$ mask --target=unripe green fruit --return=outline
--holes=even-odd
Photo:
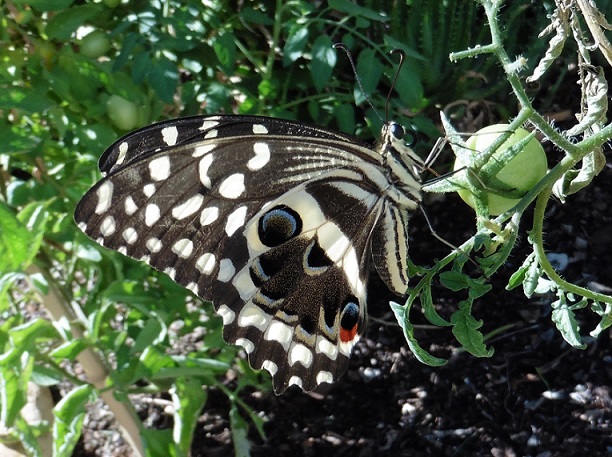
[[[547,174],[547,162],[545,153],[541,144],[533,137],[520,152],[503,168],[495,175],[496,179],[510,187],[525,194],[530,190]],[[483,128],[471,136],[466,143],[469,149],[478,152],[483,151],[501,135],[508,130],[508,124],[497,124]],[[491,192],[485,192],[488,200],[489,214],[498,215],[514,207],[520,199],[504,197]],[[497,149],[491,160],[498,158],[510,147],[530,134],[525,129],[519,128]],[[475,209],[473,197],[469,189],[460,189],[457,194],[470,206]],[[457,158],[454,165],[455,170],[463,168],[467,165]]]

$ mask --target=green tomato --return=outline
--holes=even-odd
[[[541,144],[533,137],[520,152],[503,168],[495,175],[496,179],[510,187],[525,194],[547,174],[547,162],[545,153]],[[466,143],[469,149],[480,152],[484,150],[502,134],[508,130],[508,124],[497,124],[483,128],[471,136]],[[489,214],[496,216],[516,206],[520,199],[508,198],[489,192],[485,192],[488,200]],[[501,156],[504,151],[530,134],[525,129],[519,128],[502,144],[494,154],[493,158]],[[473,197],[469,189],[460,189],[457,194],[470,206],[475,209]],[[463,168],[467,165],[457,158],[454,165],[455,170]]]
[[[106,54],[111,47],[111,42],[106,33],[99,30],[94,30],[82,38],[80,45],[80,53],[88,58],[95,59]]]
[[[117,95],[112,95],[107,102],[107,112],[111,120],[115,126],[122,130],[132,130],[138,125],[139,113],[139,108],[136,104]]]

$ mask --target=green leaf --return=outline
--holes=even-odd
[[[236,61],[236,49],[235,38],[232,33],[223,33],[217,37],[213,44],[213,48],[219,62],[221,69],[226,75],[231,76],[234,72]]]
[[[185,377],[180,377],[175,382],[171,394],[174,407],[174,429],[173,433],[174,441],[185,455],[189,455],[190,446],[193,439],[193,434],[196,427],[202,410],[207,400],[207,394],[200,382],[196,379]]]
[[[241,416],[235,403],[232,403],[232,406],[230,410],[230,425],[232,436],[232,440],[234,448],[235,457],[250,457],[250,443],[248,439],[248,426],[246,422]]]
[[[309,38],[309,32],[307,27],[301,24],[297,27],[291,29],[283,50],[283,66],[286,67],[303,56],[305,47]]]
[[[9,427],[13,424],[20,411],[26,403],[27,378],[24,379],[22,367],[22,357],[11,357],[10,364],[3,363],[0,372],[0,423],[4,424]],[[26,360],[35,360],[31,357],[27,357]],[[20,352],[16,348],[11,352]]]
[[[64,359],[71,360],[75,360],[77,355],[81,353],[87,346],[87,342],[82,339],[73,339],[75,340],[68,341],[56,347],[49,355],[55,359],[59,361]]]
[[[21,223],[13,212],[0,200],[0,270],[9,271],[19,269],[29,256],[29,247],[32,240],[31,234]]]
[[[93,388],[88,385],[83,385],[73,389],[59,401],[53,410],[54,417],[53,430],[53,456],[68,456],[72,454],[81,434],[82,425],[85,415],[85,405],[93,398]]]
[[[166,330],[162,325],[158,319],[150,318],[147,321],[143,329],[139,333],[133,346],[131,349],[131,354],[138,354],[144,351],[149,346],[156,344],[165,338],[166,334]]]
[[[173,440],[173,431],[169,429],[147,429],[143,428],[140,432],[146,451],[146,457],[184,457],[178,450],[176,445]]]
[[[327,86],[331,76],[337,60],[337,55],[330,37],[326,35],[320,35],[314,42],[312,46],[312,52],[311,75],[315,88],[320,92]]]
[[[40,435],[41,431],[45,426],[45,424],[41,423],[34,425],[25,421],[21,415],[16,417],[14,425],[16,434],[21,444],[29,457],[42,457],[45,455],[42,450],[36,438]]]
[[[523,281],[523,290],[526,297],[530,298],[535,292],[542,276],[542,271],[534,253],[531,253],[527,258],[523,264],[527,269],[525,273],[525,277]]]
[[[361,81],[364,92],[368,95],[373,94],[377,88],[383,73],[383,66],[372,49],[364,49],[359,55],[357,59],[356,72]],[[358,86],[355,88],[356,98],[356,104],[359,105],[363,100],[364,96],[361,92],[361,90]]]
[[[100,6],[90,3],[88,4],[75,6],[58,13],[51,18],[47,24],[45,31],[49,38],[61,41],[65,41],[69,40],[75,31],[88,20],[97,16],[104,10]]]
[[[461,273],[457,271],[445,271],[447,272],[442,272],[439,276],[442,285],[451,290],[455,292],[465,289],[469,287],[469,282],[468,284],[469,277],[465,274]]]
[[[352,134],[355,132],[356,127],[355,120],[354,105],[350,104],[341,104],[334,107],[334,114],[335,118],[340,130],[347,133]]]
[[[601,333],[612,325],[612,303],[606,303],[605,311],[602,307],[600,303],[594,302],[592,305],[592,310],[597,314],[602,317],[601,321],[598,324],[594,330],[590,332],[590,335],[596,339]]]
[[[2,87],[0,94],[0,109],[20,109],[30,113],[39,113],[54,105],[53,101],[48,95],[48,87],[46,86],[36,86],[25,89],[20,87]],[[38,142],[33,139],[28,140],[20,138],[23,133],[17,130],[7,130],[1,135],[5,136],[14,143],[17,141],[22,142],[26,145]],[[2,143],[2,149],[6,148],[8,144]],[[14,148],[13,150],[7,150],[7,152],[15,152]]]
[[[348,14],[352,16],[358,16],[369,19],[379,22],[385,22],[389,20],[388,16],[380,14],[373,10],[361,6],[348,0],[328,0],[329,7],[334,9]]]
[[[269,17],[264,13],[258,10],[256,10],[250,7],[245,7],[240,10],[240,16],[247,22],[256,24],[269,26],[274,24],[274,19]]]
[[[586,348],[586,344],[582,343],[582,338],[580,334],[580,329],[573,310],[579,308],[586,306],[586,298],[574,305],[570,306],[567,302],[565,295],[560,293],[559,299],[550,304],[553,310],[551,318],[552,320],[563,337],[572,347],[582,349]]]
[[[149,83],[159,98],[164,102],[170,104],[172,103],[178,84],[179,76],[176,64],[171,61],[167,58],[162,56],[153,66],[149,75]]]
[[[71,5],[75,0],[14,0],[13,3],[20,5],[25,5],[30,6],[38,10],[43,11],[56,11],[64,9]]]
[[[467,301],[462,301],[459,305],[459,309],[452,314],[451,321],[453,325],[452,332],[463,348],[473,355],[479,357],[490,357],[493,353],[492,349],[487,350],[484,341],[484,337],[478,329],[482,327],[482,320],[476,320],[471,314],[471,304]]]
[[[403,306],[394,302],[390,302],[390,306],[398,322],[404,333],[405,338],[408,344],[410,349],[419,361],[430,366],[441,366],[446,364],[447,360],[435,357],[430,354],[422,348],[420,346],[414,335],[414,329],[408,318],[408,306]]]
[[[452,324],[440,316],[434,306],[433,301],[430,284],[428,284],[422,291],[420,297],[421,305],[424,315],[428,321],[434,325],[439,326],[449,326]]]

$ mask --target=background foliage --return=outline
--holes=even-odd
[[[517,115],[504,70],[492,53],[452,63],[447,55],[490,40],[487,18],[476,2],[367,1],[358,5],[348,0],[332,0],[321,6],[303,0],[246,2],[239,8],[230,1],[132,0],[15,0],[3,2],[0,12],[0,298],[0,422],[10,427],[11,438],[19,439],[33,456],[41,453],[37,438],[50,430],[57,455],[70,455],[79,435],[86,403],[111,388],[107,403],[127,398],[125,394],[170,392],[174,410],[174,432],[151,441],[128,401],[112,408],[135,440],[143,433],[149,455],[186,455],[207,390],[200,386],[213,386],[226,392],[231,404],[232,431],[237,453],[247,454],[246,423],[263,433],[262,420],[236,395],[246,386],[269,390],[268,377],[253,373],[232,347],[222,344],[219,321],[208,304],[201,303],[162,274],[91,243],[76,227],[71,217],[77,201],[98,178],[96,162],[101,152],[121,134],[161,119],[197,114],[250,113],[307,121],[372,139],[377,135],[386,112],[387,95],[398,64],[388,51],[399,47],[407,56],[388,106],[389,115],[411,129],[419,139],[416,148],[425,153],[440,134],[438,109],[447,108],[453,119],[466,119],[476,102],[487,100],[487,110],[496,119]],[[535,37],[548,23],[545,13],[554,11],[554,2],[510,2],[499,17],[506,29],[518,32],[504,43],[508,55],[522,55],[535,65],[549,44]],[[65,396],[54,408],[55,423],[27,424],[19,413],[26,401],[26,386],[29,381],[61,390]],[[471,280],[454,268],[439,277],[452,290],[470,290],[470,301],[489,291],[482,279]],[[455,334],[481,337],[478,323],[465,308],[452,323]],[[331,46],[342,41],[355,57],[357,74],[375,109],[367,104],[345,55]],[[448,325],[425,299],[425,314],[433,323]],[[527,270],[540,274],[532,258],[513,285],[524,282]],[[194,347],[189,354],[175,354],[171,348],[187,343]],[[553,89],[566,73],[550,74],[546,84]],[[237,383],[225,383],[227,369],[236,373]],[[422,360],[436,363],[411,340]],[[398,316],[408,315],[406,306],[393,305]],[[479,340],[474,350],[479,356],[488,353]],[[434,274],[414,268],[431,283]],[[73,366],[76,360],[85,368],[86,377]],[[537,109],[545,109],[550,100],[538,100]],[[45,318],[42,306],[47,308],[53,319]],[[101,379],[91,379],[98,368]]]

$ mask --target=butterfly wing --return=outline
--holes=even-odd
[[[75,220],[88,236],[105,246],[152,265],[203,298],[212,301],[224,321],[225,340],[244,346],[254,367],[267,369],[273,374],[275,391],[281,392],[294,383],[309,391],[323,383],[330,383],[345,371],[350,351],[365,326],[365,289],[370,239],[384,206],[381,156],[348,136],[291,122],[250,116],[192,117],[151,126],[121,138],[102,155],[99,168],[107,175],[82,198],[75,212]]]

